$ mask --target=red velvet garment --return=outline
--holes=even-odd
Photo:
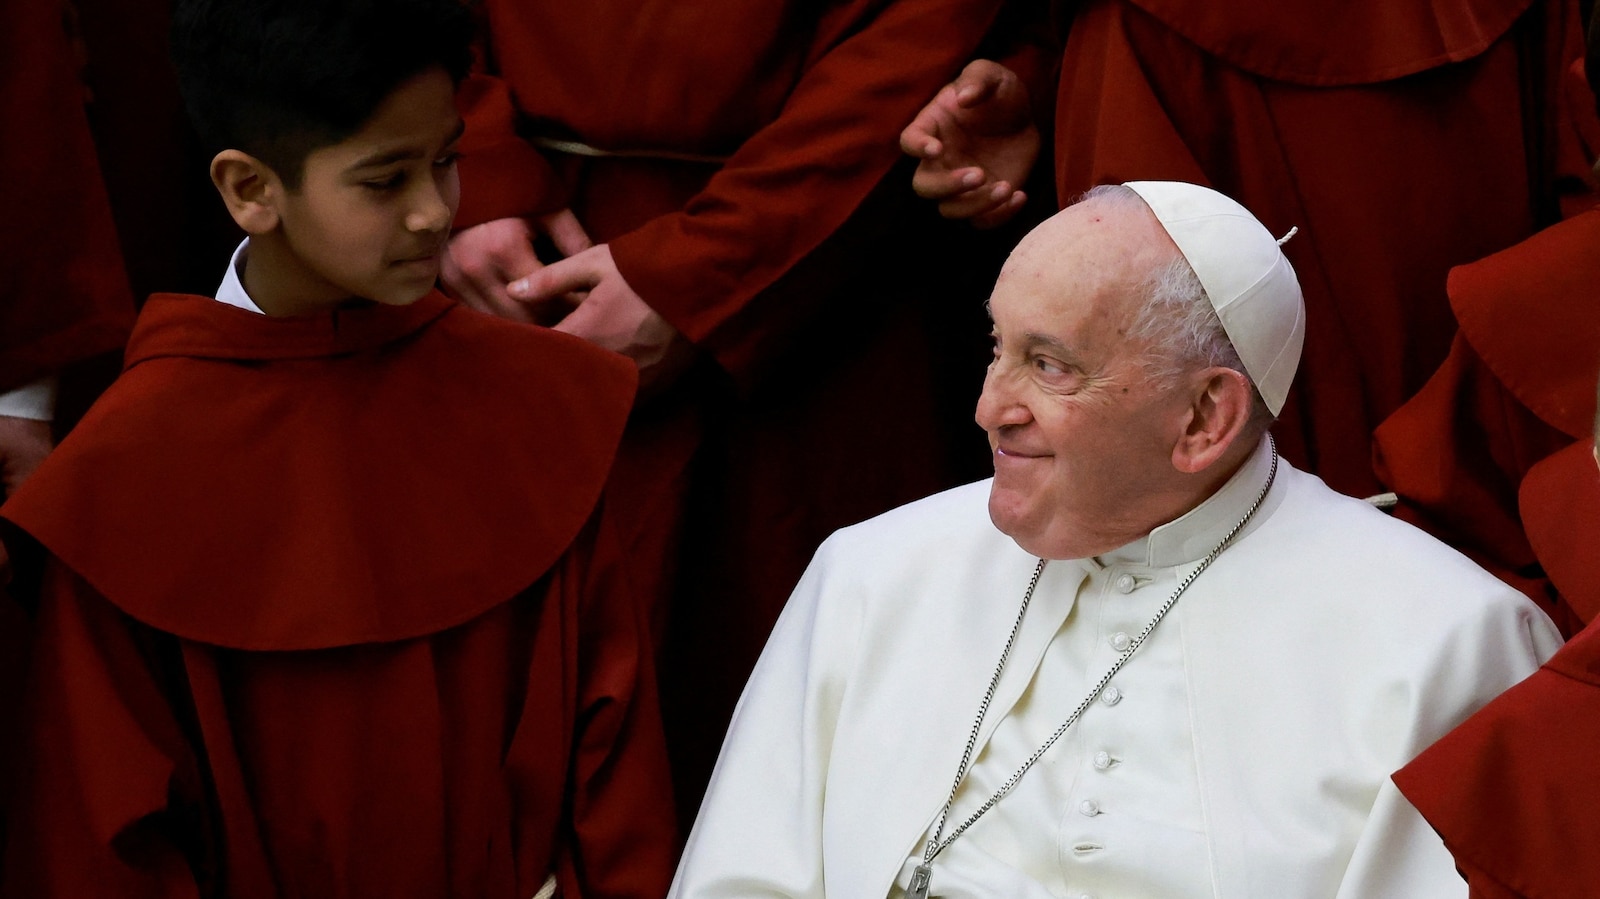
[[[567,896],[661,896],[672,871],[672,822],[648,641],[598,502],[633,393],[628,363],[563,335],[482,317],[435,294],[407,308],[372,306],[277,320],[197,297],[158,295],[147,303],[129,345],[126,372],[3,512],[53,556],[36,624],[22,776],[5,871],[8,896],[530,896],[553,871]]]
[[[950,228],[909,189],[909,167],[898,147],[898,133],[971,56],[1001,4],[998,0],[850,0],[838,3],[646,0],[608,4],[489,0],[484,4],[489,72],[464,85],[463,204],[456,226],[570,206],[595,241],[607,241],[628,284],[712,359],[636,413],[622,447],[610,500],[625,529],[632,571],[657,601],[656,620],[673,617],[662,677],[673,681],[677,766],[688,810],[710,769],[733,705],[774,620],[815,547],[831,530],[986,472],[987,451],[970,418],[986,357],[983,302],[995,271],[967,227]],[[615,155],[602,158],[534,149],[526,137],[572,140]]]
[[[1593,761],[1600,742],[1600,630],[1589,626],[1526,681],[1510,689],[1394,775],[1395,783],[1443,837],[1469,882],[1473,899],[1582,899],[1593,896],[1600,881],[1600,833],[1594,826],[1596,808],[1600,808],[1600,775]],[[1592,548],[1600,530],[1586,532]],[[1599,479],[1590,457],[1589,473]]]
[[[84,108],[85,93],[63,22],[64,5],[50,0],[4,4],[0,12],[0,129],[6,136],[0,144],[0,251],[0,393],[60,371],[66,365],[121,348],[133,319],[133,304]]]
[[[1446,363],[1419,394],[1388,419],[1375,433],[1378,475],[1402,498],[1397,513],[1460,549],[1541,604],[1569,637],[1600,610],[1600,563],[1595,563],[1594,533],[1573,527],[1572,506],[1588,494],[1562,483],[1569,473],[1558,463],[1538,480],[1531,475],[1556,453],[1589,437],[1595,411],[1595,383],[1600,374],[1600,315],[1596,315],[1596,285],[1600,283],[1600,211],[1588,212],[1548,229],[1510,249],[1451,272],[1447,289],[1461,327]],[[1586,478],[1580,462],[1575,478]]]
[[[1423,2],[1291,3],[1244,6],[1189,0],[1092,0],[1074,14],[1065,50],[1056,117],[1057,188],[1064,202],[1097,183],[1142,179],[1177,179],[1209,184],[1241,201],[1276,235],[1298,226],[1302,232],[1284,247],[1300,278],[1307,305],[1307,339],[1300,369],[1277,432],[1285,455],[1343,492],[1361,495],[1379,490],[1370,465],[1372,429],[1423,385],[1446,357],[1454,326],[1443,288],[1447,270],[1514,244],[1554,218],[1557,185],[1577,183],[1589,171],[1574,122],[1593,108],[1570,106],[1564,76],[1583,49],[1576,4],[1568,0]]]

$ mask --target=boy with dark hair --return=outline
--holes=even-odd
[[[7,896],[528,897],[558,887],[565,896],[661,896],[672,869],[672,818],[647,644],[599,498],[635,389],[631,364],[572,337],[477,315],[434,292],[439,257],[459,198],[454,149],[462,127],[452,96],[468,60],[469,14],[454,0],[180,0],[173,47],[194,119],[218,150],[210,174],[246,238],[214,298],[157,294],[145,306],[128,347],[125,373],[2,513],[45,550],[17,800],[4,872]]]

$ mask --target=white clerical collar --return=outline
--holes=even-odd
[[[215,299],[222,303],[260,314],[266,314],[251,299],[242,284],[242,272],[247,256],[249,240],[247,236],[238,246],[232,256],[223,280],[216,292]]]
[[[1273,452],[1269,439],[1263,436],[1252,454],[1232,477],[1214,494],[1186,514],[1153,530],[1148,535],[1084,562],[1090,570],[1116,565],[1155,567],[1171,567],[1201,560],[1240,520],[1261,490],[1270,472]],[[1257,517],[1241,535],[1248,533],[1261,519]]]

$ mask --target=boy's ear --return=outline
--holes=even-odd
[[[278,200],[283,190],[281,181],[272,169],[256,157],[235,149],[227,149],[217,154],[210,164],[210,176],[232,218],[247,234],[258,235],[273,231],[279,224]]]

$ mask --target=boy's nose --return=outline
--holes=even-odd
[[[438,186],[432,184],[423,186],[413,207],[407,214],[405,224],[410,231],[421,233],[431,233],[446,230],[453,219],[454,209],[444,191]]]
[[[435,196],[432,201],[421,204],[408,213],[406,220],[406,227],[413,232],[437,232],[447,229],[453,217],[449,206]]]

